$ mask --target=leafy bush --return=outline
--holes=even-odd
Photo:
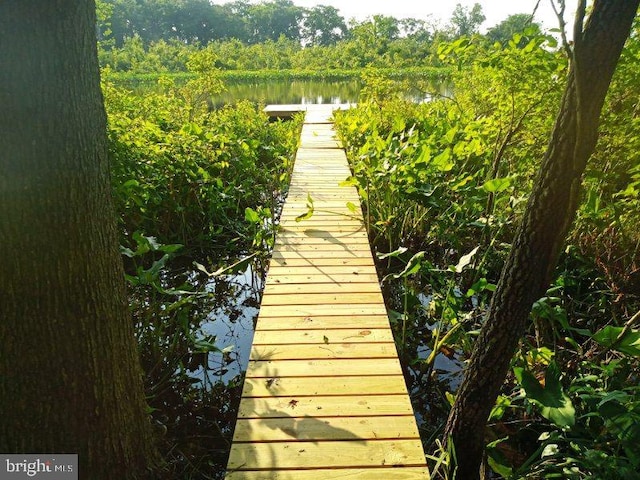
[[[109,141],[115,197],[125,237],[137,231],[155,235],[162,244],[182,244],[191,251],[246,252],[252,244],[256,225],[245,221],[245,209],[267,208],[274,216],[287,184],[292,159],[298,142],[299,122],[270,122],[259,106],[244,102],[215,111],[206,111],[206,97],[201,94],[210,83],[188,83],[183,87],[175,87],[170,81],[161,80],[162,91],[136,96],[107,82],[104,88],[109,119]]]
[[[453,69],[451,92],[433,92],[433,101],[421,105],[409,104],[396,96],[397,86],[387,77],[368,74],[359,107],[336,114],[339,133],[345,143],[354,176],[348,181],[358,187],[365,209],[368,229],[386,274],[392,323],[403,361],[408,367],[417,409],[425,422],[423,437],[429,450],[445,417],[490,299],[545,149],[558,106],[567,62],[552,40],[532,30],[518,34],[504,45],[488,45],[477,39],[462,38],[439,48],[440,60]],[[638,193],[639,184],[637,119],[639,34],[634,34],[627,46],[609,96],[600,142],[585,181],[585,198],[552,287],[532,308],[532,326],[513,362],[513,373],[506,381],[487,430],[489,462],[494,471],[507,478],[637,478],[640,453],[638,449],[638,340],[639,276]],[[438,452],[431,456],[441,471],[446,462],[452,470],[451,452]],[[447,478],[453,470],[438,473]]]

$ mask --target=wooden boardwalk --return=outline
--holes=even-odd
[[[312,480],[338,479],[361,480],[404,480],[429,478],[425,457],[397,355],[362,218],[358,196],[355,188],[338,186],[350,173],[344,153],[336,139],[330,122],[331,106],[309,108],[306,116],[299,149],[263,296],[227,469],[227,480]],[[296,217],[306,212],[308,194],[313,199],[314,213],[309,219],[296,223]],[[355,213],[346,206],[349,201],[357,206]]]

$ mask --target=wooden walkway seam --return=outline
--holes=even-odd
[[[429,478],[424,452],[402,372],[379,285],[356,190],[339,184],[351,174],[345,154],[336,138],[331,119],[335,106],[271,106],[266,109],[279,117],[306,108],[306,114],[287,199],[284,205],[258,318],[226,473],[226,480],[408,480]],[[306,220],[296,221],[297,217],[307,212],[309,196],[313,202],[314,214]]]

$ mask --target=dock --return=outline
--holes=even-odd
[[[330,121],[334,105],[306,106],[272,106],[272,111],[282,112],[307,109],[288,195],[282,213],[258,318],[226,474],[226,480],[408,480],[429,478],[423,449],[398,357],[379,284],[356,189],[340,185],[350,174],[348,163]]]

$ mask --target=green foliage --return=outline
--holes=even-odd
[[[609,325],[600,330],[593,335],[594,340],[604,347],[614,349],[626,355],[640,357],[640,330],[628,329],[624,327],[618,327]]]
[[[218,382],[232,360],[233,345],[224,345],[203,327],[203,322],[213,322],[213,311],[232,317],[235,289],[225,280],[228,275],[247,269],[247,261],[265,256],[273,245],[275,221],[288,181],[301,123],[299,117],[289,122],[271,122],[260,106],[244,102],[217,110],[209,109],[210,98],[224,86],[215,65],[215,55],[209,48],[193,52],[187,62],[191,77],[179,86],[169,77],[159,77],[157,89],[140,97],[110,82],[110,72],[105,70],[103,87],[108,115],[108,138],[114,196],[120,219],[121,247],[129,289],[129,300],[144,372],[147,397],[153,422],[161,434],[166,478],[220,478],[226,459],[226,447],[235,418],[234,401],[240,394],[241,376]],[[210,367],[209,354],[218,353],[221,367]],[[210,264],[217,270],[209,274]]]
[[[282,81],[330,81],[359,80],[363,74],[362,69],[352,70],[343,69],[327,70],[272,70],[265,69],[261,70],[221,70],[217,71],[220,78],[225,84],[252,84],[257,82]],[[155,90],[160,78],[170,79],[177,85],[181,85],[194,78],[194,74],[184,72],[167,74],[161,73],[147,73],[117,72],[109,70],[109,79],[116,85],[133,89]],[[382,77],[402,81],[407,81],[411,80],[428,84],[443,82],[448,78],[450,73],[447,68],[413,67],[415,68],[391,69],[369,69],[369,72],[375,72]]]
[[[585,174],[585,201],[578,213],[574,232],[571,241],[581,256],[589,258],[609,291],[617,297],[616,308],[612,314],[616,318],[634,313],[633,308],[626,307],[634,302],[640,289],[640,231],[637,227],[640,222],[640,120],[637,100],[640,96],[640,72],[637,66],[640,61],[640,20],[636,19],[631,36],[624,49],[610,88],[603,111],[608,112],[603,117],[600,128],[598,145]]]
[[[431,103],[409,104],[393,94],[400,88],[388,78],[368,74],[359,107],[336,114],[338,132],[345,145],[354,176],[347,181],[358,188],[365,210],[367,227],[385,272],[384,283],[391,284],[391,318],[403,362],[411,366],[415,388],[430,407],[422,412],[428,424],[437,425],[447,413],[454,385],[436,381],[433,373],[456,375],[438,368],[438,363],[463,361],[469,354],[486,311],[547,144],[568,64],[553,40],[530,28],[518,33],[506,42],[489,44],[478,37],[464,37],[438,48],[439,61],[451,68],[451,90],[443,94],[434,91]],[[636,32],[627,46],[609,98],[610,112],[603,121],[601,140],[586,181],[585,200],[552,288],[533,306],[531,331],[513,362],[513,370],[492,413],[488,444],[489,465],[506,478],[614,478],[638,478],[638,330],[625,321],[640,307],[638,272],[640,238],[637,232],[639,179],[636,113],[639,81],[637,67],[640,35]],[[443,478],[452,473],[444,468],[443,452],[433,456]]]
[[[545,132],[549,130],[554,105],[559,95],[558,75],[565,63],[544,47],[545,38],[535,38],[526,51],[511,45],[486,50],[481,44],[460,41],[441,49],[442,58],[466,67],[454,76],[455,101],[444,98],[420,105],[407,105],[393,94],[400,89],[387,79],[372,75],[366,77],[362,96],[366,102],[359,108],[337,116],[341,136],[346,142],[359,188],[366,200],[375,243],[393,250],[400,245],[421,247],[420,242],[429,241],[432,259],[441,265],[448,263],[446,258],[436,259],[437,245],[447,245],[457,251],[470,250],[476,246],[478,238],[484,238],[483,244],[499,248],[513,228],[531,184],[533,173],[546,145]],[[449,233],[453,231],[457,233],[452,239]]]
[[[233,345],[226,345],[202,328],[202,319],[226,302],[219,297],[229,295],[223,281],[217,281],[215,292],[199,286],[195,275],[183,272],[179,268],[182,245],[162,245],[154,238],[136,232],[132,233],[133,248],[122,248],[127,281],[129,285],[129,301],[144,374],[146,396],[152,421],[158,435],[160,449],[165,461],[163,478],[214,478],[224,468],[227,453],[220,446],[226,444],[236,415],[229,408],[232,395],[238,396],[241,388],[240,378],[233,379],[227,384],[211,382],[210,377],[217,378],[232,359]],[[215,371],[207,359],[213,351],[223,360],[219,371]],[[199,440],[204,436],[208,438],[206,445]],[[197,371],[205,371],[199,377]]]
[[[489,41],[502,43],[503,45],[511,41],[516,34],[522,34],[526,31],[532,29],[533,33],[537,35],[541,33],[540,25],[534,22],[531,14],[522,13],[511,15],[497,25],[490,29],[487,33],[487,37]],[[524,47],[526,40],[521,40],[517,45]]]
[[[106,82],[104,88],[109,120],[109,140],[116,205],[121,215],[122,230],[127,236],[138,230],[154,234],[162,244],[181,243],[191,252],[209,252],[217,250],[231,255],[248,250],[254,241],[256,226],[245,221],[245,210],[276,212],[282,193],[286,187],[292,156],[297,145],[298,122],[271,122],[259,108],[246,102],[209,112],[194,106],[193,100],[218,80],[204,76],[178,88],[169,81],[163,80],[163,91],[139,97]],[[266,222],[264,228],[273,228]]]
[[[453,12],[450,21],[450,28],[451,34],[454,38],[472,35],[478,33],[480,25],[483,23],[486,17],[483,14],[481,5],[479,3],[475,3],[471,8],[465,7],[458,3]]]
[[[566,427],[575,425],[575,410],[569,398],[563,390],[560,381],[560,373],[558,365],[552,361],[548,366],[542,383],[530,372],[521,367],[514,368],[514,373],[518,381],[522,387],[528,400],[540,407],[542,416],[546,418],[559,427]]]
[[[562,428],[561,424],[537,427],[537,450],[520,466],[514,469],[508,478],[519,479],[549,478],[590,479],[635,479],[640,465],[640,450],[638,442],[640,438],[640,390],[633,380],[632,365],[625,359],[613,361],[602,366],[586,361],[582,363],[567,391],[575,408],[575,423],[569,428]]]

